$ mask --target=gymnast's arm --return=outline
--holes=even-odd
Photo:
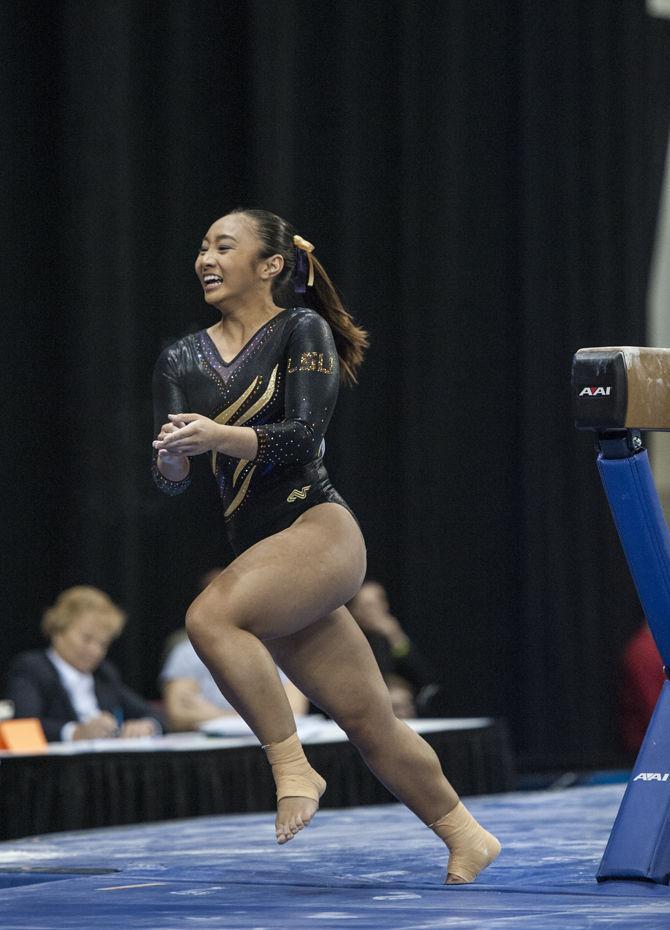
[[[178,368],[173,349],[167,348],[160,356],[154,369],[153,378],[154,420],[154,434],[159,441],[178,429],[180,421],[171,422],[170,414],[188,410],[188,402],[179,381]],[[172,495],[180,493],[190,485],[190,462],[187,455],[174,450],[160,452],[154,447],[152,470],[154,481],[160,490]]]
[[[336,404],[339,387],[339,362],[332,333],[328,324],[322,317],[314,313],[301,318],[291,335],[286,349],[285,372],[284,419],[277,423],[264,424],[252,427],[257,437],[258,448],[254,459],[260,463],[271,462],[279,466],[308,463],[318,457],[322,441]]]

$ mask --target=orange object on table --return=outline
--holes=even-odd
[[[0,721],[0,749],[18,752],[42,752],[46,750],[47,743],[41,723],[37,718],[22,718]]]

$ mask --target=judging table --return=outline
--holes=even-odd
[[[97,740],[50,744],[43,754],[22,754],[0,751],[0,840],[52,832],[217,814],[253,812],[275,809],[275,795],[271,772],[257,740],[252,736],[215,736],[200,732],[132,740]],[[405,720],[432,745],[456,790],[463,796],[507,791],[513,788],[513,758],[505,721],[490,718]],[[390,802],[394,799],[369,771],[343,732],[333,721],[303,718],[298,727],[309,761],[329,783],[321,807],[345,807]]]

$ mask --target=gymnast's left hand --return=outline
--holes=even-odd
[[[171,423],[163,426],[157,438],[153,443],[154,448],[158,450],[158,454],[176,454],[192,456],[207,452],[216,449],[222,438],[223,427],[212,420],[200,414],[194,413],[168,414]],[[169,431],[170,426],[177,427]]]

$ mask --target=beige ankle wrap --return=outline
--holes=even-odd
[[[450,854],[447,872],[447,882],[450,876],[463,883],[472,882],[479,873],[497,858],[502,848],[500,842],[477,822],[459,800],[455,808],[429,827],[443,840],[450,850]]]
[[[285,797],[306,797],[318,803],[326,787],[326,781],[309,765],[296,732],[283,741],[268,744],[262,747],[265,751],[272,768],[278,801]]]

